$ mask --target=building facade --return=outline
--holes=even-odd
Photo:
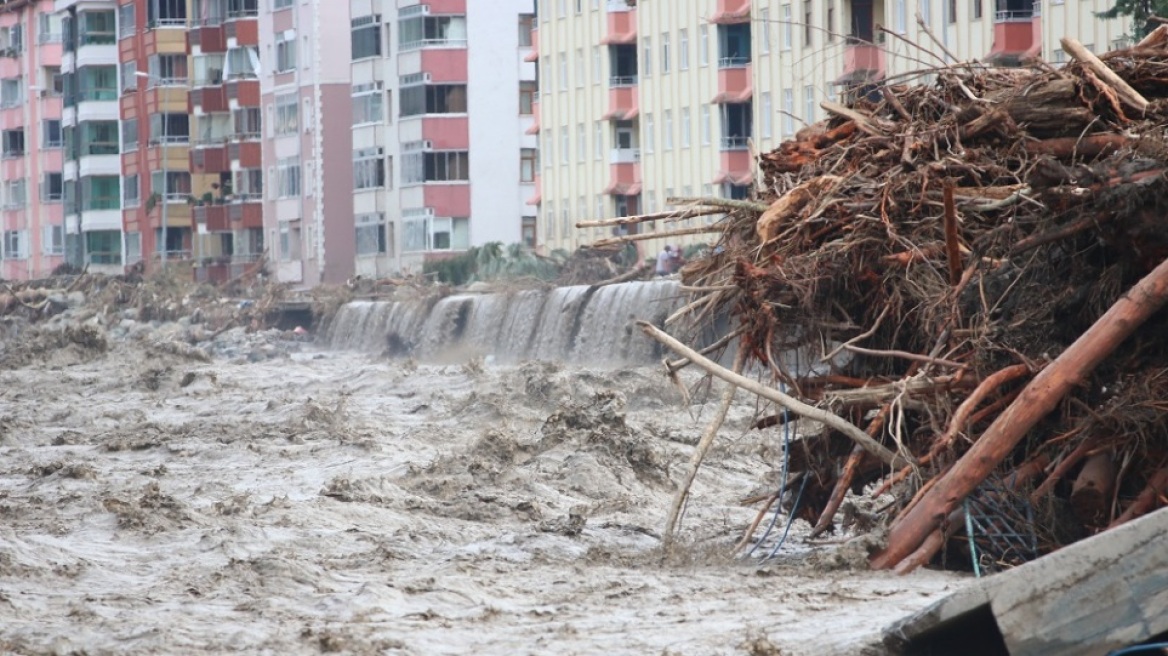
[[[662,211],[670,197],[711,196],[746,198],[755,182],[753,153],[769,151],[803,127],[826,117],[819,104],[878,88],[880,84],[932,79],[930,70],[956,61],[987,60],[999,65],[1017,65],[1035,56],[1056,63],[1065,61],[1058,38],[1069,35],[1100,51],[1121,45],[1130,28],[1125,20],[1101,20],[1094,14],[1110,7],[1109,0],[724,0],[538,0],[537,36],[540,83],[537,112],[540,136],[539,225],[543,247],[571,250],[613,232],[607,228],[576,229],[576,221]],[[663,241],[640,242],[644,252],[657,252]],[[690,227],[707,217],[668,226]]]
[[[351,32],[353,203],[358,274],[374,276],[420,269],[427,259],[438,258],[493,241],[535,243],[535,212],[528,202],[535,194],[536,135],[530,131],[536,71],[530,39],[534,8],[533,0],[505,0],[489,3],[460,0],[350,0]]]
[[[60,19],[51,0],[9,0],[0,3],[0,129],[2,136],[0,162],[0,279],[21,279],[45,276],[63,262],[64,240],[63,132],[61,123],[63,84],[61,73],[62,35]]]

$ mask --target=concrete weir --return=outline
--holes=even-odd
[[[990,576],[885,629],[884,643],[891,653],[909,655],[1009,654],[1013,656],[1101,656],[1123,648],[1152,641],[1168,641],[1168,509],[1163,509],[1126,524],[1079,542],[1017,568]]]

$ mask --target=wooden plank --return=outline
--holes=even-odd
[[[914,648],[961,624],[962,620],[990,606],[996,624],[1012,656],[1093,656],[1135,644],[1168,631],[1168,550],[1163,546],[1168,538],[1168,507],[1069,546],[1057,552],[1008,571],[984,578],[910,617],[898,621],[884,631],[884,644],[893,654],[914,653]]]

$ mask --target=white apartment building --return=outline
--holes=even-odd
[[[497,0],[491,3],[462,0],[349,0],[351,34],[353,203],[357,274],[374,276],[419,269],[427,259],[439,258],[493,241],[514,243],[526,240],[534,246],[535,210],[528,202],[534,197],[537,138],[531,128],[536,69],[529,38],[534,9],[533,0]]]
[[[1122,44],[1130,28],[1127,20],[1101,20],[1094,14],[1110,7],[1110,0],[704,0],[539,0],[537,31],[540,84],[538,107],[541,158],[539,208],[540,243],[547,249],[572,249],[609,234],[610,230],[573,228],[577,221],[664,210],[666,198],[680,196],[746,197],[754,183],[754,154],[771,150],[804,126],[824,118],[821,102],[876,89],[883,83],[931,79],[926,70],[957,60],[986,60],[1009,66],[1039,56],[1056,63],[1064,60],[1058,39],[1069,34],[1099,52]],[[643,252],[654,253],[663,243],[640,242]],[[941,44],[934,43],[917,22],[917,15]]]

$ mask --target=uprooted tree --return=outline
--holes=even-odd
[[[812,420],[788,451],[790,475],[781,488],[800,478],[801,495],[777,493],[766,499],[813,523],[817,534],[831,528],[847,491],[893,496],[884,513],[890,528],[886,547],[871,556],[872,566],[906,571],[939,558],[989,569],[1016,564],[1164,505],[1168,478],[1168,319],[1168,132],[1168,27],[1159,28],[1134,47],[1096,57],[1072,39],[1063,48],[1076,59],[1063,69],[1001,70],[973,64],[940,67],[931,86],[883,86],[846,107],[824,103],[832,117],[760,157],[763,183],[757,200],[729,203],[707,199],[675,199],[677,213],[620,219],[664,222],[656,236],[691,235],[695,228],[668,229],[689,217],[723,213],[715,225],[700,227],[717,239],[709,256],[689,263],[681,274],[692,297],[665,325],[692,349],[646,325],[643,329],[684,355],[667,364],[671,374],[692,363],[758,395],[771,408],[756,423],[761,428],[784,422],[781,408]],[[734,368],[753,375],[754,386],[706,357],[729,344],[746,355]],[[729,315],[731,329],[722,339],[709,340],[709,328]],[[794,371],[787,365],[793,352],[816,355]]]

